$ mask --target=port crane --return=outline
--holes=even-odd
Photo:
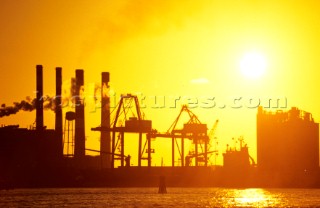
[[[203,153],[201,153],[197,155],[195,153],[194,148],[191,148],[191,150],[189,150],[189,154],[187,155],[185,159],[186,161],[186,166],[191,166],[192,164],[192,159],[198,156],[198,162],[203,163],[205,163],[206,160],[209,161],[210,157],[213,153],[217,154],[216,145],[214,150],[211,150],[212,145],[212,141],[214,140],[215,129],[216,130],[219,120],[216,120],[213,126],[210,130],[208,134],[208,144],[206,150],[204,151],[203,148],[205,148],[201,143],[199,144],[201,149]],[[207,154],[207,159],[204,158],[204,152],[206,152]]]
[[[124,165],[126,157],[124,153],[125,151],[125,133],[136,133],[139,135],[138,154],[138,166],[141,167],[141,161],[144,159],[148,161],[148,167],[151,167],[151,153],[155,152],[151,147],[151,139],[149,135],[152,130],[152,124],[151,120],[144,120],[141,112],[137,96],[130,94],[121,95],[120,101],[114,110],[116,110],[114,118],[111,123],[110,128],[106,127],[100,127],[92,128],[93,131],[106,131],[111,133],[112,137],[111,167],[114,168],[115,160],[120,160],[121,166],[122,168]],[[142,148],[143,134],[146,134],[146,139],[145,144]],[[142,157],[145,152],[147,153],[147,157]],[[116,153],[118,149],[120,153]]]
[[[93,131],[105,131],[110,132],[112,136],[111,167],[114,168],[115,160],[120,160],[122,166],[124,166],[126,156],[124,154],[124,144],[125,140],[124,135],[126,133],[136,133],[139,135],[138,154],[138,165],[140,168],[142,160],[148,160],[148,167],[151,167],[151,154],[155,152],[151,147],[151,140],[158,138],[167,138],[171,139],[172,167],[175,167],[175,152],[177,149],[181,163],[181,167],[191,165],[192,159],[195,159],[194,164],[196,166],[202,165],[207,167],[208,163],[208,156],[214,152],[209,150],[211,146],[209,143],[210,139],[207,133],[207,125],[201,123],[197,116],[185,105],[183,105],[178,115],[167,131],[164,133],[160,133],[156,130],[152,129],[152,125],[151,120],[144,120],[140,108],[137,96],[129,94],[121,96],[120,102],[118,104],[115,109],[116,110],[114,119],[111,123],[110,128],[106,127],[100,127],[92,128]],[[185,151],[185,139],[191,140],[194,147],[194,152],[190,153],[190,151],[186,158]],[[183,124],[183,128],[177,128],[183,114],[186,114],[188,118],[187,122]],[[143,133],[147,136],[144,145],[142,145],[143,138],[142,137]],[[147,157],[142,157],[146,153]],[[180,139],[180,145],[178,140],[178,139]]]
[[[214,142],[214,152],[213,150],[214,156],[214,165],[216,165],[216,159],[218,155],[217,147],[218,143],[216,140],[217,138],[215,136],[217,125],[218,127],[219,120],[216,120],[208,135],[210,140],[209,141],[209,147],[208,151],[210,151],[213,146],[212,142]]]
[[[166,133],[151,132],[151,138],[167,138],[171,139],[172,145],[171,144],[172,150],[171,148],[172,154],[172,167],[176,166],[175,165],[175,152],[177,147],[178,152],[181,162],[181,167],[190,165],[191,158],[195,158],[195,166],[199,166],[201,162],[204,162],[204,166],[207,166],[208,160],[208,154],[212,153],[208,151],[208,146],[209,138],[207,134],[207,125],[201,123],[197,116],[186,106],[188,105],[183,105],[178,115],[167,131]],[[185,157],[185,139],[193,140],[192,141],[195,151],[191,154]],[[179,122],[181,119],[183,114],[186,114],[190,119],[185,123],[184,122],[183,128],[178,129],[177,127]],[[178,139],[180,139],[180,143],[179,145]]]

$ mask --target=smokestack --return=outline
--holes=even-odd
[[[56,89],[55,108],[55,126],[56,138],[60,148],[58,154],[59,156],[63,156],[63,154],[62,133],[63,129],[62,124],[63,120],[62,119],[62,68],[60,67],[56,67]]]
[[[110,108],[109,83],[110,79],[109,76],[109,72],[102,72],[101,93],[101,127],[110,128]],[[111,155],[109,154],[105,154],[102,152],[106,152],[110,153],[111,151],[111,141],[110,132],[102,131],[101,132],[100,145],[100,149],[101,153],[100,154],[103,159],[103,167],[107,168],[111,168]]]
[[[43,114],[43,66],[41,65],[37,65],[36,68],[36,107],[36,130],[42,130],[44,129]]]
[[[83,158],[85,155],[85,137],[84,108],[83,98],[80,92],[81,91],[83,86],[84,86],[84,71],[80,69],[76,69],[76,82],[75,103],[76,106],[75,111],[76,116],[75,123],[75,149],[74,154],[75,158]]]

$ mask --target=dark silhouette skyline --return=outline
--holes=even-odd
[[[57,66],[64,66],[64,77],[74,77],[74,68],[83,68],[87,70],[86,84],[100,83],[100,71],[109,71],[116,81],[112,86],[114,92],[121,93],[141,92],[147,96],[182,96],[186,95],[203,96],[212,96],[222,100],[234,96],[250,96],[254,98],[280,96],[288,98],[288,107],[297,106],[312,112],[316,120],[320,118],[319,101],[316,89],[320,88],[317,78],[320,74],[318,69],[320,49],[319,42],[319,2],[311,0],[284,1],[257,1],[253,3],[249,0],[226,2],[218,0],[188,1],[149,1],[142,4],[132,2],[132,0],[100,2],[95,3],[58,0],[54,2],[16,2],[4,1],[0,9],[0,19],[2,47],[0,54],[0,71],[1,103],[11,107],[16,100],[19,104],[28,94],[33,100],[35,87],[34,65],[40,63],[45,66],[44,77],[44,94],[54,95],[54,83],[51,72]],[[225,121],[217,133],[217,137],[221,138],[218,148],[223,149],[230,138],[244,135],[249,146],[256,147],[254,122],[255,110],[242,109],[234,110],[229,108],[220,109],[218,104],[214,109],[202,110],[194,109],[210,127],[216,117]],[[260,54],[265,60],[266,67],[263,76],[256,79],[249,79],[240,72],[242,58],[249,54]],[[171,109],[156,110],[147,108],[145,113],[151,117],[161,117],[160,129],[165,130],[171,117],[175,116]],[[0,124],[14,124],[16,119],[24,127],[34,123],[34,114],[21,113],[10,117],[2,117]],[[99,112],[85,115],[88,123],[99,124]],[[54,118],[47,116],[46,121],[47,126],[54,128]],[[98,140],[90,139],[91,148],[98,148]],[[89,138],[96,138],[96,133],[92,133],[87,129]],[[157,158],[157,164],[161,163],[161,158]],[[221,156],[217,162],[222,163]],[[233,128],[233,131],[224,130]]]
[[[224,161],[223,166],[212,165],[208,163],[211,154],[215,154],[217,150],[210,150],[212,139],[207,132],[207,125],[202,122],[185,104],[167,132],[162,133],[152,126],[152,120],[145,120],[141,112],[137,96],[130,94],[122,95],[114,117],[110,110],[103,111],[111,113],[107,117],[111,121],[110,126],[103,126],[92,128],[92,130],[109,133],[111,138],[103,142],[111,147],[110,152],[100,145],[100,149],[90,149],[86,147],[86,143],[84,103],[80,95],[76,94],[76,105],[75,112],[69,120],[75,120],[72,143],[73,154],[64,155],[64,145],[69,145],[62,134],[71,133],[63,127],[61,99],[55,100],[55,104],[61,108],[55,108],[55,129],[46,129],[44,121],[43,93],[43,69],[41,65],[37,65],[37,104],[35,104],[36,114],[36,125],[34,129],[19,128],[19,125],[0,127],[0,178],[3,183],[18,187],[73,187],[96,186],[156,186],[158,176],[166,176],[169,186],[209,186],[254,187],[320,187],[319,150],[319,124],[314,121],[310,113],[293,108],[287,112],[281,111],[274,113],[264,111],[259,106],[256,123],[257,129],[258,160],[256,164],[249,154],[248,146],[244,143],[243,138],[239,139],[240,149],[229,147],[223,155]],[[156,147],[153,139],[162,139],[172,146],[172,164],[168,166],[156,166],[152,164],[152,156]],[[138,165],[131,165],[128,152],[124,149],[133,145],[132,138],[125,138],[126,133],[134,133],[139,135],[138,146]],[[62,74],[62,68],[56,67],[56,98],[61,98]],[[79,94],[81,88],[84,84],[84,70],[77,69],[76,74],[76,88]],[[178,127],[183,113],[188,114],[188,119],[183,121],[183,128]],[[191,141],[191,148],[187,153],[184,145],[187,140]],[[88,155],[88,151],[101,153],[96,156]],[[104,107],[110,108],[108,101]],[[175,165],[180,159],[181,165]]]

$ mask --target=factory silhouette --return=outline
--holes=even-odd
[[[110,77],[108,72],[102,72],[101,81],[101,125],[91,130],[101,132],[100,149],[86,149],[85,117],[85,106],[81,91],[84,85],[84,70],[76,70],[73,88],[75,112],[70,111],[66,112],[63,122],[62,97],[62,68],[56,67],[56,96],[47,103],[43,95],[43,65],[36,65],[36,98],[16,103],[12,106],[1,105],[0,110],[0,118],[16,113],[20,110],[31,111],[36,109],[36,120],[34,129],[21,128],[17,125],[0,126],[0,188],[23,187],[104,187],[157,186],[160,178],[162,182],[165,178],[167,186],[212,186],[235,187],[320,187],[319,154],[319,124],[315,123],[310,113],[293,108],[286,112],[282,111],[270,112],[258,106],[257,119],[257,162],[249,154],[248,147],[244,142],[243,138],[239,138],[239,148],[228,147],[223,155],[223,166],[213,166],[208,163],[210,156],[217,153],[216,149],[212,150],[212,139],[219,120],[217,120],[209,132],[206,124],[201,123],[198,117],[184,104],[181,109],[176,119],[166,133],[158,132],[152,125],[152,121],[144,119],[140,110],[139,101],[136,95],[129,94],[121,95],[120,100],[115,110],[115,115],[111,117],[109,90]],[[171,145],[171,153],[172,161],[170,166],[152,166],[152,141],[157,138],[166,139]],[[133,167],[130,163],[131,155],[125,155],[126,134],[136,135],[138,139],[138,165]],[[52,109],[55,113],[55,129],[47,129],[44,124],[43,109]],[[177,123],[181,122],[182,114],[186,114],[189,120],[183,121],[183,127],[179,128]],[[191,141],[191,150],[187,151],[185,147],[186,140]],[[90,152],[99,152],[99,156],[85,155]],[[147,166],[143,165],[142,161],[147,161]],[[116,161],[121,165],[116,168]],[[180,160],[179,166],[174,162]],[[135,116],[128,116],[131,112]]]

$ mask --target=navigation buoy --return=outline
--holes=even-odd
[[[167,193],[165,181],[165,177],[164,176],[160,176],[159,181],[159,188],[158,192],[159,194],[163,194]]]

